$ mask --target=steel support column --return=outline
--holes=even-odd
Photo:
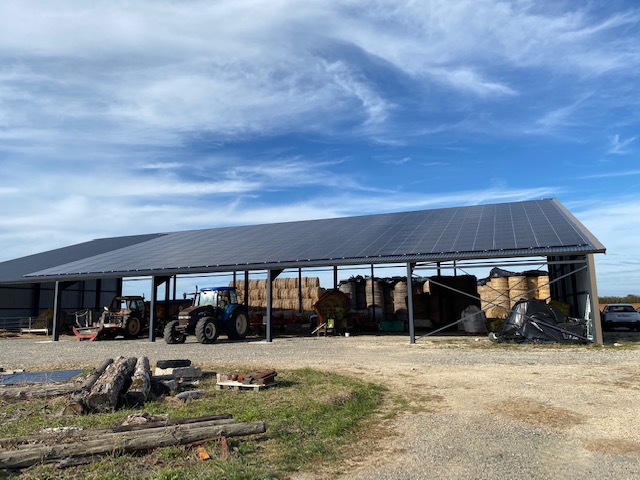
[[[156,321],[157,323],[156,314],[157,288],[158,286],[157,279],[154,275],[152,278],[152,286],[150,294],[149,319],[149,342],[156,342]]]
[[[61,298],[63,289],[60,282],[56,280],[54,290],[53,318],[52,325],[52,341],[59,341],[59,324],[61,316]]]
[[[149,342],[156,342],[157,318],[156,310],[157,300],[157,291],[158,287],[164,283],[169,281],[170,277],[162,276],[163,277],[158,277],[152,276],[152,284],[149,311]]]
[[[53,316],[52,321],[52,341],[59,341],[59,333],[61,329],[62,311],[62,295],[64,290],[78,282],[70,281],[72,282],[63,282],[55,281],[54,292]]]
[[[284,270],[281,269],[277,270],[267,270],[267,306],[266,333],[266,342],[272,342],[273,337],[272,322],[272,315],[273,287],[272,282]]]
[[[415,325],[414,318],[413,299],[412,276],[413,269],[414,265],[411,263],[407,263],[407,305],[409,328],[410,344],[415,344],[416,340],[415,337]]]
[[[273,278],[272,270],[267,270],[267,302],[265,332],[267,342],[272,342],[272,338],[273,334],[272,329],[272,307],[273,293],[272,284]]]
[[[592,323],[594,336],[593,341],[599,344],[603,345],[603,335],[599,307],[598,295],[596,281],[594,254],[587,254],[587,271],[589,284],[588,289],[589,293],[590,309],[591,309],[590,316]]]

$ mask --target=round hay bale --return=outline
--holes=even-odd
[[[528,285],[527,278],[524,276],[517,275],[519,276],[512,276],[508,277],[509,295],[510,303],[510,307],[513,308],[518,301],[524,299],[529,299]]]
[[[551,287],[549,283],[549,278],[546,274],[537,278],[537,289],[536,298],[545,302],[549,302],[551,298]]]
[[[509,311],[505,308],[501,306],[494,306],[496,307],[491,307],[486,310],[485,309],[486,317],[488,318],[501,319],[505,319],[508,315]]]
[[[484,310],[494,307],[501,307],[505,309],[510,309],[509,294],[508,290],[496,290],[490,282],[485,285],[478,286],[478,291],[481,301],[481,308]]]
[[[357,297],[356,282],[352,281],[348,281],[340,284],[338,289],[343,293],[349,296],[350,300],[350,304],[351,310],[357,310],[358,308],[357,301]]]
[[[407,282],[403,281],[400,281],[395,284],[393,292],[394,308],[396,315],[399,310],[404,310],[406,313],[407,307],[407,301],[408,291]]]
[[[495,291],[506,293],[509,289],[509,277],[493,277],[486,283],[492,287]]]
[[[384,294],[383,287],[380,281],[376,279],[367,279],[366,282],[365,291],[367,306],[368,307],[374,306],[383,308],[384,304]]]

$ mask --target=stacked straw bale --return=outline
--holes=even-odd
[[[547,275],[534,276],[524,275],[514,275],[506,277],[492,277],[483,285],[478,285],[478,293],[481,299],[481,309],[486,312],[487,318],[506,318],[510,310],[520,299],[536,299],[548,302],[550,299],[550,294],[549,279]]]
[[[299,306],[299,294],[302,293],[302,310],[312,310],[314,304],[326,290],[321,288],[319,278],[315,277],[302,277],[300,285],[297,278],[278,278],[273,281],[272,288],[272,308],[279,310],[298,310]],[[267,279],[261,279],[259,280],[249,280],[248,297],[248,302],[244,298],[244,290],[245,286],[243,280],[237,281],[235,285],[238,293],[238,301],[250,308],[267,308]]]

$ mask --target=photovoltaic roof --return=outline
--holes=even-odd
[[[0,264],[0,282],[43,281],[120,276],[169,275],[184,273],[224,272],[317,266],[439,261],[501,257],[564,255],[605,252],[604,246],[555,199],[540,200],[327,219],[163,233],[143,236],[103,239]],[[62,250],[67,254],[57,255]]]

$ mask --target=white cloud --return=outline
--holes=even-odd
[[[640,255],[637,248],[637,239],[640,234],[640,202],[636,196],[624,196],[608,200],[600,200],[596,203],[567,203],[566,205],[579,220],[603,243],[607,250],[606,255],[596,255],[596,274],[598,282],[599,295],[619,295],[623,296],[630,293],[640,294]]]
[[[626,155],[632,152],[630,148],[631,144],[639,137],[635,136],[626,139],[622,139],[619,134],[617,134],[610,138],[610,147],[607,153],[613,155]]]

